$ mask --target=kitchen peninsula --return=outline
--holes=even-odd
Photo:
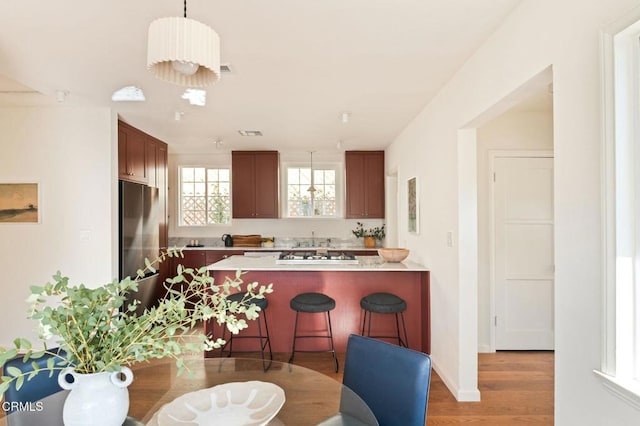
[[[330,312],[336,350],[344,353],[349,334],[361,332],[362,314],[360,299],[368,294],[376,292],[391,292],[404,299],[408,306],[404,314],[410,348],[430,354],[430,321],[429,272],[424,266],[408,261],[400,263],[386,263],[376,256],[357,256],[358,264],[347,264],[326,262],[294,264],[290,263],[278,264],[276,256],[239,256],[235,255],[207,266],[216,283],[223,283],[225,276],[235,276],[237,269],[245,272],[242,278],[245,283],[257,282],[263,285],[272,283],[274,291],[268,297],[267,317],[273,352],[290,352],[293,332],[295,313],[289,306],[290,299],[302,292],[321,292],[336,300],[336,308]],[[376,334],[395,335],[395,322],[392,315],[375,314],[373,318],[372,329]],[[302,315],[299,326],[308,331],[326,331],[326,315]],[[219,336],[220,330],[211,324],[206,324],[205,330]],[[322,349],[323,342],[312,339],[308,344]],[[253,334],[255,325],[250,321],[247,333]],[[215,352],[207,354],[215,357]]]

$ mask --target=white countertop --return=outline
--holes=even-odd
[[[195,247],[191,246],[185,246],[182,250],[215,250],[238,251],[266,251],[270,252],[307,251],[326,250],[340,252],[367,251],[377,252],[377,248],[353,247],[279,247],[236,247],[214,246],[199,246]]]
[[[208,270],[214,271],[219,270],[265,271],[389,271],[429,271],[426,267],[417,263],[405,260],[404,262],[396,263],[386,263],[378,256],[358,256],[359,265],[341,264],[276,264],[276,257],[267,255],[263,256],[248,256],[234,255],[208,266]]]

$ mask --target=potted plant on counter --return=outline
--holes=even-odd
[[[223,283],[215,283],[204,267],[198,270],[178,266],[176,277],[166,280],[166,294],[155,306],[136,314],[138,302],[127,296],[138,291],[138,282],[147,272],[154,272],[158,264],[170,257],[182,257],[182,250],[170,249],[153,261],[145,260],[145,267],[138,271],[137,277],[114,281],[95,288],[88,288],[84,285],[72,286],[67,278],[58,273],[53,276],[53,281],[43,286],[33,286],[27,301],[30,305],[28,317],[37,321],[43,348],[36,348],[28,339],[16,338],[12,348],[0,348],[0,366],[4,369],[0,385],[0,397],[13,385],[18,389],[39,372],[51,374],[60,372],[58,380],[62,387],[73,389],[65,401],[64,414],[65,425],[79,425],[94,416],[100,416],[102,425],[122,425],[128,411],[128,394],[125,387],[130,383],[132,374],[128,366],[156,358],[175,358],[179,373],[185,368],[182,356],[188,353],[199,353],[221,347],[224,341],[206,336],[197,326],[202,321],[213,320],[225,325],[233,334],[247,327],[246,319],[253,320],[259,316],[259,308],[249,302],[254,298],[259,299],[272,292],[272,285],[261,286],[257,283],[249,283],[242,289],[242,273],[238,270],[234,279],[228,278]],[[47,357],[46,367],[39,367],[34,361],[33,372],[24,372],[4,364],[20,354],[25,362]],[[93,377],[102,380],[100,387],[112,387],[117,397],[87,394],[84,383]],[[243,291],[247,294],[242,303],[231,303],[226,296],[235,291]],[[83,406],[95,405],[97,397],[101,400],[98,413],[83,413]],[[61,351],[49,349],[47,342],[53,342]],[[106,401],[118,401],[117,407],[105,406]],[[66,382],[69,375],[75,379],[73,383]],[[111,421],[103,421],[105,416],[113,416]]]
[[[364,242],[365,248],[374,248],[376,245],[376,241],[382,241],[385,237],[385,223],[381,227],[377,227],[365,229],[363,223],[357,221],[357,227],[351,232],[358,238],[364,238]]]

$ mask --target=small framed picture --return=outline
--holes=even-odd
[[[417,234],[419,231],[419,206],[417,181],[417,177],[413,177],[408,180],[407,184],[408,222],[408,232]]]
[[[0,183],[0,223],[40,223],[39,204],[39,187],[38,183]]]

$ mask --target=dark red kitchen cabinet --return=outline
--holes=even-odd
[[[118,126],[118,162],[119,179],[133,182],[148,184],[146,150],[146,134],[127,124],[119,121]]]
[[[345,156],[346,194],[346,218],[364,219],[369,218],[385,218],[385,190],[384,151],[346,151]]]
[[[234,218],[279,218],[279,190],[278,186],[279,174],[279,156],[277,151],[232,151],[232,214]]]

